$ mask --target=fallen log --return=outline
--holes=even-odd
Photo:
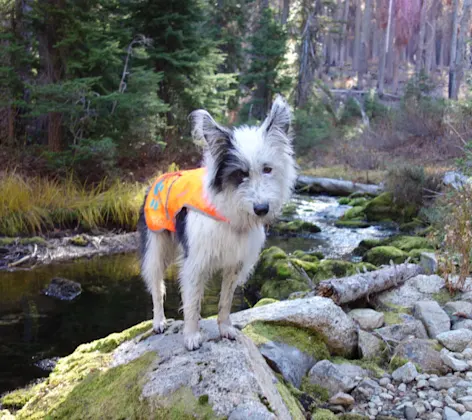
[[[378,185],[370,184],[355,183],[350,181],[341,180],[328,178],[314,177],[304,175],[300,175],[297,180],[295,188],[297,192],[304,193],[326,193],[332,195],[343,196],[347,196],[353,193],[362,193],[376,196],[382,192],[382,188]]]
[[[340,305],[355,301],[373,294],[395,287],[416,276],[424,273],[423,267],[415,264],[404,263],[404,264],[388,266],[372,272],[359,273],[350,277],[329,279],[319,283],[315,290],[316,295],[331,298],[336,304]]]

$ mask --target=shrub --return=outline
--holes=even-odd
[[[392,194],[396,204],[403,208],[412,206],[417,212],[424,205],[429,197],[440,190],[441,182],[441,177],[436,174],[430,174],[426,173],[423,167],[405,164],[399,166],[393,167],[388,171],[386,179],[386,190]]]

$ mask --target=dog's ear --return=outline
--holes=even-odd
[[[291,111],[289,106],[285,99],[281,95],[277,95],[274,101],[270,112],[268,116],[261,126],[263,132],[268,138],[280,141],[287,142],[291,142]]]
[[[206,110],[196,110],[189,115],[192,123],[192,136],[196,142],[204,142],[208,147],[212,155],[216,157],[224,151],[232,146],[232,134],[230,130],[218,124]]]

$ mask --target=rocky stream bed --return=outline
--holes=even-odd
[[[171,320],[164,335],[152,335],[150,322],[151,308],[148,296],[139,282],[139,268],[134,254],[92,258],[87,263],[96,267],[92,272],[82,262],[46,265],[22,272],[21,263],[0,274],[0,328],[21,350],[21,340],[14,332],[44,327],[52,315],[63,325],[46,337],[57,344],[27,354],[52,372],[44,379],[1,397],[0,419],[58,418],[62,419],[129,418],[185,419],[196,418],[345,420],[406,418],[411,419],[472,419],[472,291],[472,279],[467,280],[462,291],[453,297],[446,289],[444,278],[438,277],[433,245],[426,236],[425,227],[408,214],[408,209],[397,209],[385,194],[374,197],[356,194],[343,199],[324,196],[309,198],[298,196],[285,210],[283,219],[271,230],[267,246],[248,285],[236,295],[231,318],[240,331],[237,341],[220,340],[215,317],[219,288],[210,285],[202,311],[205,342],[200,350],[188,353],[182,345],[182,320]],[[77,257],[105,253],[104,243],[113,248],[117,236],[100,239],[81,235],[82,244],[63,237],[58,243],[22,244],[18,241],[4,247],[9,258],[5,266],[37,251],[28,263],[58,260],[72,248]],[[79,284],[80,290],[68,284],[67,293],[74,298],[67,302],[43,294],[52,277],[64,276]],[[174,290],[171,269],[166,310],[170,317],[180,318],[178,290]],[[381,285],[375,293],[361,293],[356,285],[370,281]],[[36,375],[25,375],[3,383],[4,390],[25,384],[25,379]],[[79,336],[70,350],[58,339],[61,333],[70,338],[75,333]],[[3,341],[0,333],[0,350],[11,351],[0,358],[13,360],[11,342]],[[51,292],[61,299],[61,287],[68,282],[55,281]],[[118,267],[127,259],[133,273],[119,274]],[[85,326],[96,325],[95,338],[136,325],[92,342],[94,333]],[[23,345],[32,346],[41,333],[23,339]],[[344,287],[352,284],[355,289],[340,297]],[[77,316],[70,335],[67,320]],[[24,287],[15,288],[13,278],[23,280]],[[121,243],[132,250],[134,238]],[[106,259],[110,259],[108,275],[103,270]],[[56,305],[64,305],[58,315]],[[27,301],[28,313],[22,308]]]

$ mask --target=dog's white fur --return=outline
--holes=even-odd
[[[229,318],[234,292],[237,286],[244,284],[257,260],[265,240],[264,225],[275,219],[290,196],[296,179],[296,167],[293,156],[290,124],[291,120],[290,107],[279,95],[275,100],[269,115],[260,127],[242,127],[231,130],[217,124],[206,111],[199,110],[192,113],[193,136],[196,141],[205,140],[204,166],[208,169],[204,189],[208,199],[229,222],[218,221],[187,208],[185,221],[181,226],[181,235],[168,232],[152,232],[146,227],[141,213],[140,230],[143,243],[142,256],[142,275],[152,296],[154,310],[153,327],[156,333],[164,332],[166,321],[163,308],[163,301],[165,293],[164,274],[167,267],[176,260],[180,263],[180,280],[184,317],[184,342],[189,351],[199,348],[202,342],[198,324],[206,280],[218,270],[222,270],[223,277],[219,304],[218,323],[221,336],[234,340],[236,333]],[[266,215],[256,215],[254,206],[268,203],[269,209]]]

